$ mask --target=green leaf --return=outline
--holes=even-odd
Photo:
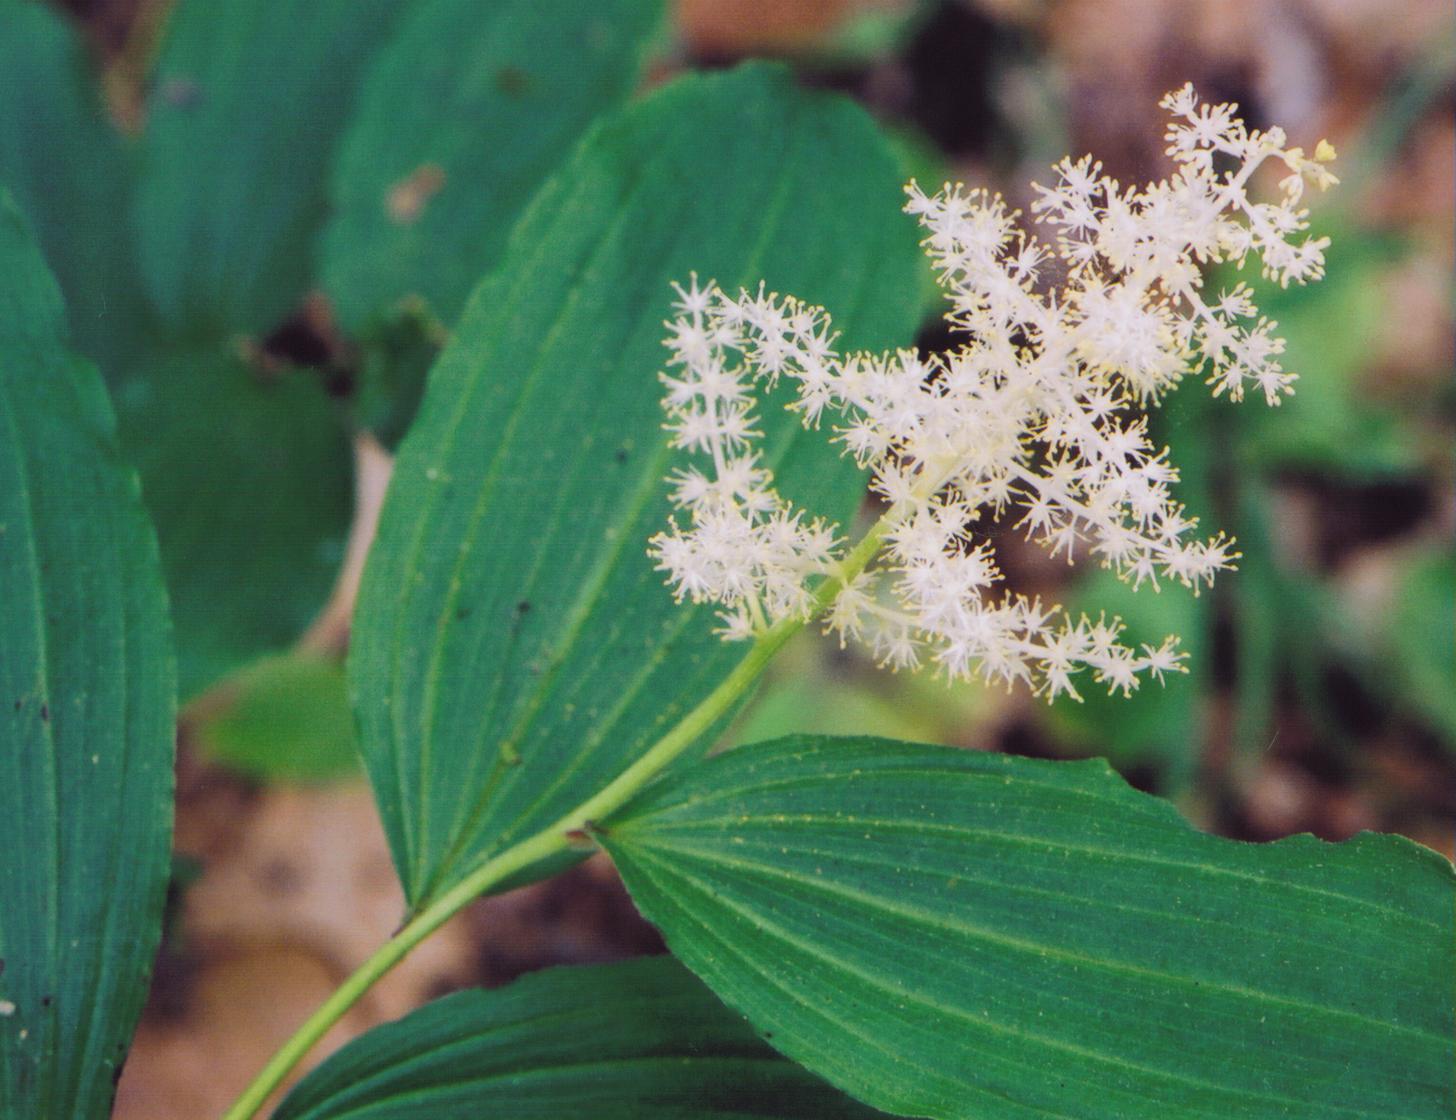
[[[882,741],[796,738],[734,750],[662,781],[601,826],[599,836],[644,914],[661,928],[674,952],[789,1056],[870,1104],[894,1113],[943,1118],[1241,1118],[1445,1117],[1452,1107],[1456,878],[1448,861],[1401,838],[1369,835],[1335,846],[1304,836],[1260,847],[1214,838],[1190,828],[1166,802],[1133,791],[1099,762],[1059,763]]]
[[[65,296],[72,336],[78,348],[110,370],[130,348],[143,315],[125,217],[129,194],[128,166],[119,135],[106,118],[90,62],[78,37],[50,7],[27,0],[0,0],[0,179],[29,221]]]
[[[333,779],[356,772],[358,760],[342,665],[337,660],[310,653],[296,653],[268,658],[251,665],[226,682],[221,711],[202,718],[194,732],[204,752],[238,771],[266,780],[313,782]]]
[[[479,277],[495,265],[510,228],[537,189],[597,115],[617,105],[638,83],[645,45],[661,17],[662,0],[576,0],[543,5],[537,0],[420,0],[411,7],[388,46],[379,52],[362,84],[358,110],[341,145],[332,188],[334,214],[324,232],[321,254],[325,284],[345,327],[353,332],[409,295],[422,297],[441,321],[452,325]]]
[[[555,968],[527,976],[502,990],[458,992],[372,1031],[346,1046],[302,1081],[278,1108],[273,1120],[408,1120],[475,1120],[479,1117],[590,1117],[594,1120],[802,1118],[806,1120],[867,1120],[876,1115],[775,1053],[686,970],[666,956],[603,966]]]
[[[200,347],[159,356],[115,392],[123,440],[140,472],[146,501],[158,531],[176,628],[180,691],[184,701],[241,665],[291,644],[324,606],[339,570],[352,509],[352,461],[349,441],[334,407],[313,375],[301,370],[266,375],[221,348]]]
[[[352,108],[359,76],[401,5],[395,0],[181,0],[172,14],[152,80],[136,203],[140,261],[148,293],[164,322],[175,330],[260,332],[272,328],[305,291],[313,279],[313,243],[325,216],[328,170],[339,134]]]
[[[175,699],[165,600],[155,541],[130,472],[121,462],[105,392],[94,368],[67,353],[62,298],[14,206],[0,191],[0,854],[0,1098],[5,1116],[20,1119],[104,1117],[144,998],[158,937],[169,868]]]
[[[715,277],[728,288],[758,281],[831,307],[849,345],[882,346],[909,338],[916,319],[916,238],[900,207],[895,160],[866,115],[842,99],[799,91],[781,68],[756,66],[676,81],[597,129],[533,204],[512,237],[501,269],[481,285],[430,378],[421,413],[403,444],[359,597],[349,670],[362,747],[406,894],[415,907],[491,855],[548,825],[597,790],[713,689],[748,649],[716,638],[711,612],[676,606],[646,554],[647,539],[668,520],[665,474],[672,466],[660,406],[663,321],[670,313],[670,281]],[[862,490],[858,474],[819,433],[805,434],[779,398],[764,408],[762,451],[798,503],[846,522]]]

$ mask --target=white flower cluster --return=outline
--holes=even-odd
[[[918,216],[951,306],[947,319],[970,339],[951,354],[840,354],[824,311],[761,290],[731,297],[713,285],[682,287],[670,327],[666,406],[675,446],[700,453],[705,463],[672,476],[673,498],[690,520],[652,538],[651,551],[679,599],[720,604],[728,637],[752,637],[784,618],[810,616],[822,579],[842,584],[826,611],[826,628],[867,644],[881,662],[899,668],[931,662],[950,677],[1026,683],[1046,696],[1077,695],[1072,677],[1085,668],[1115,691],[1181,667],[1175,639],[1137,649],[1121,644],[1119,620],[1070,618],[1058,608],[994,590],[1000,578],[989,544],[971,538],[973,523],[1017,507],[1019,528],[1069,559],[1082,547],[1135,585],[1168,577],[1196,589],[1235,558],[1229,539],[1194,539],[1195,522],[1170,495],[1178,473],[1150,442],[1140,411],[1191,372],[1206,369],[1213,391],[1239,398],[1251,382],[1275,405],[1294,379],[1277,362],[1283,346],[1241,285],[1211,301],[1202,292],[1202,265],[1257,254],[1267,275],[1302,282],[1322,275],[1324,239],[1293,239],[1307,227],[1299,203],[1304,183],[1330,185],[1328,144],[1308,160],[1277,131],[1248,132],[1227,105],[1201,107],[1189,86],[1162,101],[1174,118],[1167,135],[1176,174],[1140,190],[1122,188],[1088,158],[1060,163],[1055,187],[1038,187],[1033,212],[1056,233],[1051,245],[1029,236],[1000,198],[951,186],[929,197],[911,183],[907,211]],[[874,531],[884,543],[868,567],[846,565],[832,526],[791,509],[754,451],[754,388],[792,378],[805,425],[834,416],[836,437],[872,477],[889,509]],[[1272,157],[1290,168],[1277,203],[1252,202],[1246,190],[1255,169]]]

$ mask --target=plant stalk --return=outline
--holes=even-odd
[[[758,677],[785,643],[806,625],[807,618],[785,618],[764,631],[732,672],[699,704],[608,785],[548,827],[488,860],[430,903],[346,979],[273,1056],[224,1115],[222,1120],[250,1120],[310,1049],[382,977],[422,941],[472,901],[520,871],[580,842],[598,820],[621,807],[715,724]],[[842,588],[868,566],[900,512],[892,509],[877,522],[814,591],[809,619],[818,615],[832,602]]]

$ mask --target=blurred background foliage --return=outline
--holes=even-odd
[[[1342,187],[1316,202],[1315,226],[1334,240],[1324,283],[1287,292],[1253,280],[1264,312],[1280,322],[1299,392],[1279,409],[1215,400],[1191,384],[1154,421],[1183,472],[1182,497],[1207,526],[1238,537],[1242,569],[1199,598],[1179,588],[1135,594],[1094,568],[1054,562],[1010,531],[989,526],[1011,586],[1073,607],[1122,615],[1135,639],[1181,634],[1191,672],[1125,701],[1089,691],[1082,705],[886,672],[812,634],[788,649],[726,737],[731,744],[797,731],[873,734],[1048,757],[1106,756],[1137,786],[1169,797],[1201,828],[1252,840],[1308,831],[1335,840],[1365,828],[1401,832],[1451,855],[1456,829],[1456,408],[1452,332],[1456,42],[1447,0],[718,0],[498,3],[373,0],[0,0],[0,177],[29,217],[67,294],[76,344],[103,368],[160,537],[174,606],[184,698],[177,845],[186,866],[147,1018],[119,1098],[119,1116],[169,1117],[211,1112],[397,918],[397,888],[356,763],[342,669],[353,590],[394,447],[408,425],[428,371],[475,279],[489,271],[521,209],[595,119],[680,72],[766,56],[786,61],[802,84],[842,92],[867,107],[896,142],[908,177],[989,185],[1020,206],[1054,159],[1091,150],[1125,183],[1164,174],[1158,95],[1190,79],[1209,100],[1238,100],[1248,121],[1337,144]],[[541,964],[629,955],[658,944],[595,861],[560,880],[482,904],[382,986],[349,1033],[462,982],[498,983]],[[950,347],[927,270],[922,348]],[[233,1055],[204,1086],[194,1070],[221,1052]],[[239,1016],[237,994],[274,992]]]

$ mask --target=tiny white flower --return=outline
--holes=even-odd
[[[1029,684],[1047,697],[1079,696],[1074,679],[1081,672],[1123,694],[1183,667],[1174,638],[1136,651],[1122,643],[1120,620],[1069,618],[1062,609],[996,590],[1002,578],[988,542],[972,540],[971,525],[1017,506],[1016,525],[1055,555],[1088,552],[1135,587],[1169,578],[1197,590],[1238,558],[1228,538],[1196,539],[1196,522],[1171,495],[1178,474],[1132,410],[1155,405],[1190,373],[1202,372],[1214,392],[1239,400],[1250,385],[1276,405],[1295,380],[1279,363],[1285,345],[1242,284],[1213,298],[1204,294],[1202,265],[1258,255],[1263,273],[1285,285],[1322,277],[1327,239],[1306,237],[1307,213],[1298,206],[1306,184],[1330,187],[1333,150],[1323,142],[1309,159],[1277,129],[1250,133],[1230,105],[1204,105],[1187,85],[1161,102],[1173,118],[1165,137],[1177,171],[1160,184],[1123,188],[1089,157],[1060,162],[1053,187],[1036,186],[1032,214],[1053,233],[1049,244],[1027,233],[1001,197],[952,185],[928,196],[911,182],[905,207],[925,228],[924,246],[946,291],[949,322],[969,339],[952,354],[840,354],[826,312],[763,289],[732,296],[693,277],[678,293],[666,343],[671,356],[662,378],[673,445],[705,459],[669,476],[671,500],[690,519],[653,537],[650,550],[678,599],[719,605],[725,638],[751,638],[786,618],[809,619],[825,578],[843,583],[823,612],[826,629],[863,644],[888,668],[915,668],[927,660],[949,677]],[[871,489],[887,503],[880,550],[866,570],[845,571],[835,527],[795,510],[775,490],[755,451],[754,388],[789,380],[806,427],[833,412],[833,440],[872,474]],[[1272,158],[1288,168],[1276,202],[1252,202],[1248,187],[1257,168]],[[1039,287],[1044,273],[1065,275],[1060,288]]]

